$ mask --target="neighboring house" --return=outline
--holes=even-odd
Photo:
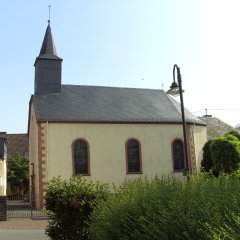
[[[28,158],[29,147],[28,138],[27,134],[8,134],[5,132],[0,132],[0,137],[6,138],[7,142],[7,165],[9,165],[9,162],[11,158],[15,157],[17,153],[27,158]],[[28,192],[28,188],[29,187],[25,186],[25,190],[21,183],[12,182],[8,180],[7,183],[7,196],[22,195],[25,193],[23,192]],[[8,166],[8,170],[12,171],[10,170]]]
[[[206,115],[198,118],[200,119],[205,123],[207,128],[207,132],[208,140],[213,139],[213,138],[225,135],[228,131],[237,130],[233,127],[222,121],[217,118],[213,117],[211,116],[213,115]]]
[[[171,173],[181,176],[185,168],[181,111],[179,103],[169,96],[163,90],[127,88],[69,85],[61,85],[61,69],[62,59],[58,57],[56,51],[51,32],[50,24],[48,24],[40,53],[35,62],[35,91],[30,100],[29,107],[28,133],[29,137],[29,156],[32,169],[31,187],[36,196],[40,196],[40,206],[46,189],[46,183],[54,177],[61,175],[65,180],[76,174],[93,181],[120,184],[126,179],[132,179],[145,176],[149,178]],[[207,140],[206,128],[205,124],[186,109],[187,131],[187,136],[189,147],[189,164],[191,173],[196,173],[199,168],[202,157],[202,148]]]
[[[7,158],[7,140],[3,135],[2,137],[0,132],[0,196],[6,195],[7,181],[7,164],[6,166]]]
[[[8,153],[7,157],[8,159],[8,166],[10,166],[9,162],[11,158],[15,157],[17,153],[27,158],[28,158],[29,147],[28,138],[27,134],[6,134],[6,136],[8,143],[7,147]],[[10,181],[12,180],[8,180],[7,183],[7,196],[22,196],[27,193],[29,192],[29,185],[21,183],[15,182]]]
[[[10,157],[14,157],[18,151],[21,155],[27,158],[29,157],[29,147],[28,138],[27,134],[6,134],[7,139],[8,143],[8,158]]]

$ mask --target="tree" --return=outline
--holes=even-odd
[[[211,155],[211,150],[210,146],[213,141],[214,140],[208,140],[205,144],[203,148],[203,158],[201,162],[201,166],[204,171],[209,172],[213,167],[213,163]]]
[[[203,150],[203,159],[201,163],[201,166],[205,172],[206,170],[207,172],[212,171],[215,176],[218,176],[220,172],[229,173],[234,172],[239,169],[240,169],[240,134],[236,131],[230,131],[224,136],[218,137],[214,139],[210,140],[204,145]]]
[[[239,142],[240,140],[240,132],[235,130],[233,130],[229,132],[224,136],[230,135],[228,134],[235,136],[237,139],[238,137]],[[240,127],[239,125],[239,129],[240,131]]]
[[[230,134],[227,135],[223,137],[216,138],[211,145],[211,149],[213,164],[213,170],[214,170],[219,173],[222,172],[228,173],[233,172],[239,169],[240,159],[240,141],[234,136]]]
[[[15,153],[17,154],[13,157],[8,158],[7,165],[7,178],[8,182],[10,182],[12,186],[18,187],[18,188],[22,189],[25,194],[29,189],[29,162],[28,158],[25,157],[19,153]]]

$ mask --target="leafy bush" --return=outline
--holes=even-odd
[[[92,240],[114,240],[118,239],[131,240],[165,240],[172,239],[176,240],[213,239],[240,239],[240,207],[239,203],[240,199],[240,185],[239,178],[235,176],[220,176],[216,178],[210,175],[198,178],[190,177],[188,181],[184,182],[171,177],[156,178],[152,181],[140,179],[130,182],[126,182],[106,201],[97,206],[90,217],[90,234]]]
[[[219,173],[226,173],[235,172],[239,170],[240,168],[240,134],[236,131],[231,131],[224,136],[223,136],[210,140],[204,145],[203,150],[203,158],[201,162],[201,164],[202,170],[207,172],[212,171],[216,177],[217,175],[218,177]]]
[[[46,233],[51,239],[56,240],[60,240],[89,239],[87,220],[88,220],[94,206],[103,200],[105,200],[109,194],[109,189],[107,185],[100,184],[98,183],[94,184],[80,177],[72,177],[69,181],[63,180],[59,177],[53,179],[49,182],[47,186],[46,198],[46,209],[49,210],[49,215],[51,219],[48,226],[47,225]]]
[[[201,162],[201,166],[203,170],[209,172],[213,167],[213,163],[211,155],[211,150],[210,146],[213,141],[214,140],[208,140],[205,144],[203,148],[203,158]]]
[[[211,150],[211,154],[213,162],[213,170],[218,173],[223,172],[228,173],[233,172],[239,169],[240,163],[240,141],[234,136],[230,134],[229,134],[224,137],[219,137],[215,139],[214,139],[210,146]]]
[[[235,130],[233,130],[229,132],[225,135],[229,135],[230,134],[236,137],[236,139],[237,137],[240,142],[240,132]]]

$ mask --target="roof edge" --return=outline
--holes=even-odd
[[[182,126],[182,122],[180,121],[175,121],[177,122],[171,121],[161,121],[163,122],[155,121],[83,121],[75,120],[77,121],[70,120],[72,121],[62,120],[53,120],[37,119],[37,122],[41,122],[56,123],[64,123],[68,124],[69,123],[74,123],[79,124],[77,123],[86,124],[170,124],[172,125],[177,124],[181,124]],[[206,124],[204,123],[192,122],[186,122],[187,125],[193,125],[206,126]]]

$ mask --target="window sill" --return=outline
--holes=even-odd
[[[91,174],[73,174],[73,176],[91,176]]]
[[[139,172],[129,172],[125,173],[128,175],[133,174],[143,174],[143,172],[141,171]]]
[[[185,171],[183,170],[174,170],[173,173],[183,173]]]

